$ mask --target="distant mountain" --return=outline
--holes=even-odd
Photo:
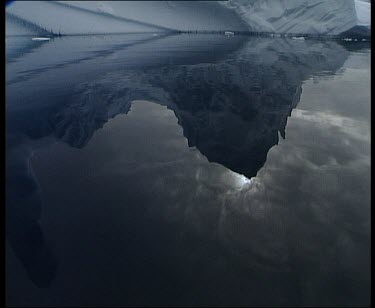
[[[344,32],[353,35],[369,35],[370,27],[370,17],[371,3],[358,0],[231,0],[227,1],[16,1],[7,6],[6,12],[24,22],[20,29],[20,22],[16,25],[12,19],[7,19],[7,35],[25,34],[25,31],[35,31],[37,27],[52,34],[87,34],[110,33],[196,31],[242,31],[305,34],[306,35],[338,35]]]
[[[349,31],[357,26],[364,26],[370,29],[370,14],[371,4],[363,2],[359,0],[331,0],[327,1],[323,0],[257,0],[229,0],[221,2],[223,5],[235,11],[247,24],[250,30],[256,32],[290,33],[301,34],[316,34],[337,35],[343,32]]]

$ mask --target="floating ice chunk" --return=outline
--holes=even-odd
[[[31,39],[34,41],[47,41],[51,39],[47,37],[46,37],[35,37]]]

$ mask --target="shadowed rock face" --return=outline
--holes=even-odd
[[[109,55],[109,61],[105,56],[65,65],[50,65],[50,69],[38,71],[30,78],[12,84],[7,90],[7,236],[10,246],[21,261],[32,280],[39,286],[47,286],[54,277],[57,267],[57,262],[44,239],[38,222],[42,206],[41,193],[29,162],[32,153],[39,147],[45,147],[59,139],[73,147],[82,148],[89,142],[94,133],[110,119],[119,114],[126,114],[130,109],[132,101],[139,99],[150,100],[166,106],[174,112],[190,147],[194,146],[212,162],[218,163],[249,178],[255,176],[266,160],[268,150],[278,142],[279,134],[284,137],[287,118],[299,102],[303,81],[317,74],[329,75],[341,67],[348,55],[346,49],[333,42],[300,42],[277,39],[254,39],[236,38],[233,50],[224,44],[215,46],[214,40],[207,43],[208,48],[202,48],[202,44],[193,45],[194,37],[178,37],[149,44],[147,53],[139,53],[141,47],[129,47],[123,55],[121,50]],[[182,54],[170,48],[177,41],[180,49],[187,48],[188,52]],[[130,57],[132,65],[123,65]],[[187,39],[186,47],[180,43]],[[41,79],[46,82],[40,87]],[[101,70],[94,70],[102,65]]]

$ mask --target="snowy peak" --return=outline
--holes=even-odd
[[[254,0],[250,1],[246,0],[230,0],[226,1],[220,1],[223,5],[235,11],[247,24],[250,31],[259,32],[288,33],[313,34],[323,34],[336,35],[353,27],[357,24],[357,19],[355,5],[353,0],[276,0]]]

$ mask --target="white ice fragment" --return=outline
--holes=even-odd
[[[35,37],[31,39],[34,41],[47,41],[51,39],[47,37],[46,37]]]

